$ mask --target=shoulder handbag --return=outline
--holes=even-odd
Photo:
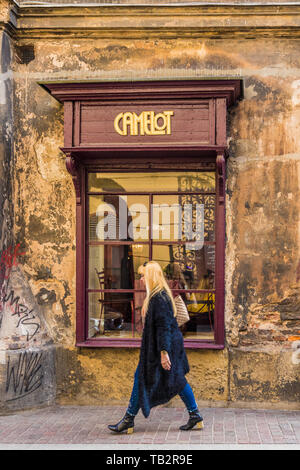
[[[187,308],[181,296],[179,295],[177,295],[174,299],[175,304],[176,306],[177,314],[176,319],[179,327],[190,320],[190,319]]]

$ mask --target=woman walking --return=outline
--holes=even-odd
[[[159,264],[153,260],[139,267],[139,272],[146,287],[147,294],[142,310],[142,314],[144,326],[141,346],[139,363],[135,372],[133,389],[127,410],[123,418],[115,425],[108,425],[109,430],[119,433],[125,431],[132,434],[134,426],[134,419],[140,408],[145,418],[149,416],[151,407],[166,403],[178,393],[185,404],[189,415],[188,423],[180,427],[181,430],[189,430],[195,427],[203,429],[203,419],[199,412],[192,390],[185,377],[190,369],[184,348],[183,339],[176,320],[176,306],[170,289]]]

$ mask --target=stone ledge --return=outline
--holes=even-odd
[[[141,28],[125,28],[121,24],[117,24],[114,28],[96,26],[92,28],[88,26],[74,27],[66,28],[61,25],[57,27],[39,28],[22,28],[9,31],[17,39],[54,39],[63,38],[86,39],[171,39],[189,39],[193,38],[216,39],[246,39],[269,38],[279,38],[300,39],[300,20],[298,26],[284,26],[276,28],[256,27],[226,27],[222,28],[216,27],[207,28],[203,27],[183,26],[178,26],[178,28],[172,28],[165,26],[156,27],[148,25]]]
[[[11,11],[10,20],[4,24],[8,33],[18,39],[56,38],[61,37],[88,38],[126,38],[130,39],[149,38],[230,38],[283,37],[300,38],[300,4],[290,3],[288,4],[259,4],[187,5],[127,5],[86,5],[83,10],[81,5],[39,6],[20,6],[15,4]]]

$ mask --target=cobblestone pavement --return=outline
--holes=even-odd
[[[300,411],[253,410],[226,408],[201,408],[205,426],[203,430],[180,431],[179,426],[186,423],[188,418],[187,413],[184,408],[159,407],[152,409],[149,419],[145,419],[141,413],[136,417],[134,431],[132,435],[111,433],[107,428],[107,424],[115,424],[123,415],[126,408],[116,407],[74,406],[53,406],[48,408],[19,412],[12,415],[0,416],[0,444],[100,444],[113,445],[126,444],[132,448],[135,444],[152,445],[174,444],[181,445],[236,444],[295,444],[300,445]]]

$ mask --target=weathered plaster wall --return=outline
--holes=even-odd
[[[1,48],[1,61],[0,100],[0,123],[1,127],[0,144],[0,183],[1,187],[0,198],[0,247],[1,253],[12,241],[12,235],[11,233],[13,224],[12,219],[13,210],[12,205],[12,188],[11,175],[12,167],[11,163],[12,147],[13,143],[12,138],[13,125],[12,112],[12,73],[10,68],[11,58],[11,50],[9,38],[4,31],[0,34]],[[2,263],[1,265],[0,290],[5,279]]]
[[[188,3],[190,4],[195,3],[199,4],[203,3],[204,5],[210,3],[217,4],[255,4],[264,3],[266,0],[219,0],[217,3],[216,0],[190,0],[187,3],[186,0],[164,0],[163,2],[160,0],[99,0],[75,0],[71,3],[76,4],[93,4],[93,3],[120,5],[128,4],[151,5],[160,5],[161,3],[168,4],[178,4],[182,3],[184,4]],[[47,5],[58,5],[69,4],[71,0],[47,0]],[[28,3],[28,0],[19,0],[18,2],[20,5]],[[276,4],[286,3],[286,0],[276,0]],[[34,0],[30,3],[34,4],[35,2]],[[41,3],[43,2],[37,1],[36,3]]]
[[[39,308],[22,267],[23,262],[26,258],[27,243],[21,231],[15,231],[14,221],[18,219],[18,212],[17,208],[21,209],[21,198],[15,195],[15,188],[14,184],[15,172],[14,150],[15,146],[14,96],[15,86],[13,73],[14,53],[13,41],[4,29],[0,34],[0,129],[0,236],[0,412],[51,403],[56,396],[55,362],[55,349],[51,344],[51,337],[47,323]],[[0,5],[0,22],[7,20],[9,12],[9,3],[2,1]]]
[[[26,255],[22,260],[22,270],[28,281],[49,338],[59,346],[56,353],[57,399],[62,403],[95,404],[128,402],[133,376],[138,360],[138,350],[75,349],[75,193],[71,177],[65,167],[65,157],[58,148],[63,145],[63,111],[61,106],[38,85],[37,81],[61,79],[98,79],[109,80],[169,78],[236,77],[244,79],[245,99],[230,111],[228,118],[228,142],[230,149],[227,171],[226,308],[226,333],[227,345],[225,351],[188,351],[191,368],[189,379],[198,400],[243,402],[283,404],[298,407],[300,395],[300,359],[294,346],[300,335],[300,228],[299,220],[300,132],[300,82],[299,39],[252,37],[246,38],[142,39],[75,38],[69,37],[19,39],[15,44],[13,66],[15,85],[14,105],[15,125],[15,154],[13,199],[15,215],[15,235]]]
[[[60,347],[57,352],[57,380],[59,385],[57,398],[60,403],[66,404],[77,403],[82,405],[87,403],[95,405],[100,404],[127,404],[131,393],[131,388],[133,383],[134,373],[138,363],[138,350],[122,349],[84,349],[66,348]],[[196,398],[200,401],[226,401],[228,396],[228,356],[226,351],[202,351],[196,352],[187,350],[191,371],[189,375],[189,383],[193,386]],[[180,398],[174,398],[170,405],[178,403],[182,407]]]
[[[231,348],[231,373],[228,388],[228,356],[226,352],[189,352],[192,368],[190,379],[200,399],[265,400],[268,387],[273,398],[282,401],[297,401],[299,397],[299,366],[292,364],[291,338],[300,334],[299,309],[299,275],[297,269],[300,260],[299,225],[299,136],[300,115],[299,111],[300,73],[297,41],[283,40],[233,40],[229,51],[227,41],[218,40],[93,41],[93,48],[87,40],[59,40],[34,41],[34,61],[16,66],[16,112],[18,120],[17,157],[16,171],[18,191],[23,207],[15,227],[22,231],[30,254],[24,267],[30,278],[32,287],[50,326],[55,341],[68,346],[70,350],[60,353],[68,358],[59,374],[61,399],[68,402],[76,400],[81,403],[125,400],[128,396],[138,356],[137,351],[86,350],[78,352],[74,349],[75,293],[75,198],[71,179],[64,167],[64,158],[57,148],[63,144],[63,123],[61,106],[50,97],[35,82],[40,79],[85,77],[124,78],[133,73],[140,78],[157,76],[164,78],[210,74],[214,76],[237,75],[245,78],[245,98],[229,115],[230,151],[227,188],[226,317],[227,341]],[[287,366],[280,369],[280,391],[278,383],[276,364],[279,360]],[[257,352],[246,354],[238,346],[255,347]],[[268,354],[259,350],[262,345],[267,345]],[[131,370],[125,369],[123,364],[131,364]]]

